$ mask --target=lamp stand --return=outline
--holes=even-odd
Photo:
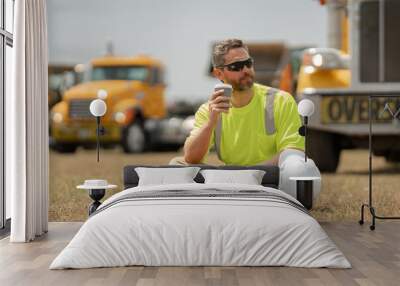
[[[98,116],[96,117],[97,125],[96,133],[97,141],[97,162],[99,162],[99,155],[100,141],[99,139],[100,135],[100,117]]]
[[[306,115],[304,118],[304,128],[305,126],[304,130],[305,146],[305,162],[307,162],[307,132],[308,118]]]
[[[305,153],[304,151],[305,157],[305,162],[307,162],[307,132],[308,118],[307,116],[303,116],[303,125],[299,128],[298,132],[301,136],[305,137]]]

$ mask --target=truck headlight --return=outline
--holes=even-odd
[[[312,48],[304,51],[303,56],[303,60],[302,64],[306,73],[312,73],[318,70],[343,69],[349,69],[349,56],[341,54],[338,50],[330,48]]]
[[[129,110],[122,111],[118,111],[114,113],[113,112],[113,117],[114,121],[121,125],[128,125],[133,122],[135,114],[135,112],[133,109],[129,109]]]
[[[62,114],[58,112],[55,112],[51,114],[51,118],[53,122],[57,123],[61,123],[63,120],[63,116]]]
[[[124,124],[126,121],[126,116],[124,112],[116,112],[114,115],[114,119],[117,123]]]

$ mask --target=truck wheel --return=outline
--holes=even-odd
[[[334,135],[330,133],[312,130],[307,130],[307,152],[309,157],[312,158],[321,172],[335,172],[337,168],[339,162],[340,154],[340,146],[336,145],[335,139]]]
[[[78,146],[76,144],[60,143],[55,143],[51,146],[51,150],[52,149],[60,153],[74,153],[76,150]]]
[[[142,126],[139,121],[127,127],[123,132],[122,145],[124,152],[129,153],[140,153],[144,151],[145,150],[146,142],[146,137]]]

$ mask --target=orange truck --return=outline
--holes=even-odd
[[[96,143],[96,119],[90,114],[89,107],[91,101],[97,98],[103,99],[107,105],[107,113],[100,119],[105,132],[101,137],[101,146],[106,147],[120,145],[125,152],[133,153],[142,152],[157,145],[181,145],[184,141],[188,132],[183,126],[184,120],[180,118],[168,118],[165,100],[164,66],[158,59],[143,55],[132,57],[118,57],[109,55],[104,57],[93,59],[85,72],[84,82],[65,91],[62,101],[54,105],[50,113],[50,146],[55,150],[61,152],[75,152],[78,146],[90,148]]]

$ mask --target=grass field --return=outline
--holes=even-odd
[[[107,193],[106,197],[116,192],[121,191],[123,187],[122,178],[122,168],[128,164],[167,164],[171,158],[180,155],[180,153],[165,153],[125,154],[117,150],[101,150],[100,162],[96,163],[96,151],[79,150],[75,155],[67,155],[50,152],[50,200],[49,221],[84,221],[87,217],[87,206],[92,202],[85,190],[79,190],[75,187],[90,178],[106,179],[113,184],[117,184],[118,188]],[[359,221],[360,205],[368,200],[368,152],[361,150],[342,152],[341,162],[337,174],[322,174],[322,190],[319,198],[312,212],[313,216],[320,221]],[[400,165],[388,164],[383,158],[377,157],[373,159],[374,173],[373,179],[374,195],[374,202],[378,215],[395,216],[400,215]],[[210,156],[210,163],[218,162],[215,156]]]

